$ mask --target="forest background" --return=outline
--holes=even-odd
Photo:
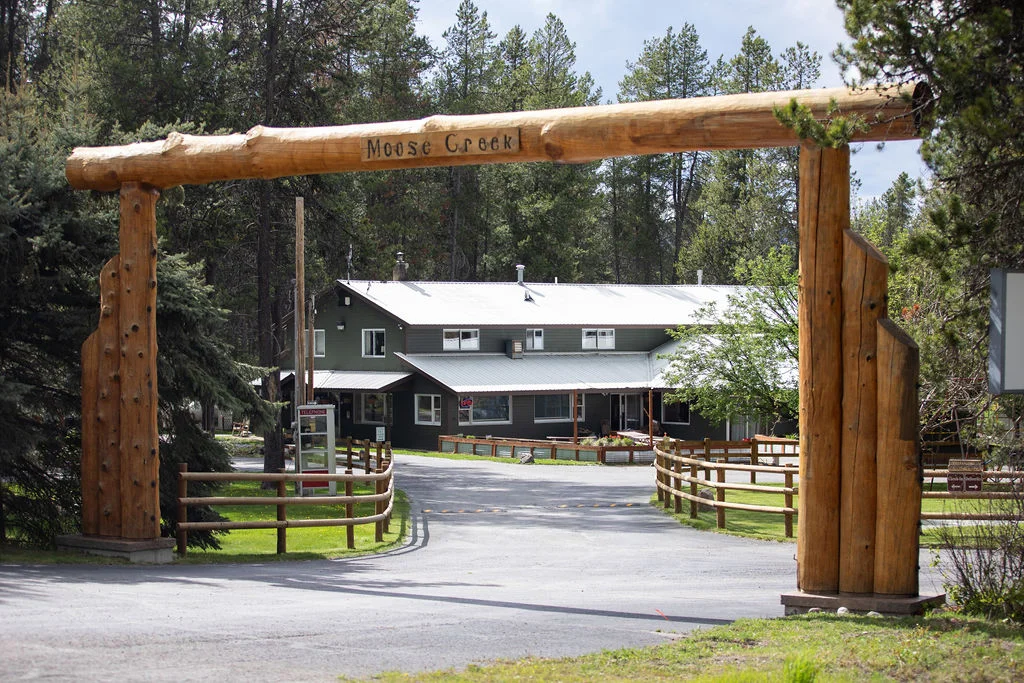
[[[254,126],[319,126],[417,118],[436,113],[471,114],[816,87],[824,58],[801,43],[772,47],[751,26],[732,55],[709,55],[694,25],[685,22],[638,45],[614,93],[603,93],[575,56],[575,46],[558,16],[496,36],[480,7],[463,0],[437,45],[418,32],[416,0],[0,0],[0,431],[0,529],[14,525],[25,538],[42,542],[76,525],[80,346],[98,319],[97,273],[116,249],[117,197],[71,191],[63,177],[63,162],[72,149],[165,138],[170,131],[209,133],[245,131]],[[532,281],[647,283],[705,282],[774,285],[794,292],[796,253],[796,148],[627,157],[580,165],[536,164],[406,170],[233,182],[166,190],[157,207],[161,254],[158,304],[161,464],[170,473],[181,459],[207,470],[225,466],[225,456],[188,415],[194,402],[247,414],[267,436],[268,469],[281,465],[279,415],[257,396],[249,382],[282,360],[284,318],[293,306],[294,196],[306,197],[307,291],[320,291],[337,278],[388,279],[397,251],[403,251],[416,280],[509,280],[521,262]],[[965,138],[935,123],[926,130],[925,155],[937,176],[928,188],[904,174],[882,196],[857,204],[854,224],[888,253],[893,267],[892,311],[922,343],[926,428],[963,418],[970,424],[997,423],[1019,439],[1020,417],[984,394],[988,265],[1022,266],[1020,240],[1001,238],[971,244],[970,235],[998,235],[1020,207],[998,216],[958,182],[973,157],[952,153]],[[993,33],[956,37],[956,12],[936,12],[927,3],[843,2],[848,32],[863,39],[835,58],[858,79],[885,81],[929,77],[937,96],[959,87],[1005,87],[1020,80],[1018,56],[984,65],[986,75],[947,73],[933,63],[942,50],[915,50],[930,30],[951,40],[994,41]],[[894,25],[886,12],[905,12],[912,20],[901,36],[924,63],[908,63],[892,42],[872,43],[871,27]],[[1008,21],[983,16],[982,24],[1010,34],[996,46],[1020,45],[1020,14],[1007,9]],[[765,403],[766,419],[794,412],[795,391]],[[793,321],[771,320],[786,353]],[[264,395],[277,398],[277,375],[272,372]],[[985,121],[1001,119],[998,108],[976,113]],[[701,396],[682,387],[681,395],[699,406]],[[970,438],[997,439],[995,427]],[[956,101],[959,113],[972,101],[968,93]]]

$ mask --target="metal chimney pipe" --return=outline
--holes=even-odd
[[[519,264],[516,265],[517,275],[517,280],[518,284],[523,285],[524,283],[524,277],[525,265]]]

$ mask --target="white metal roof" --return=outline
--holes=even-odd
[[[695,322],[694,314],[702,306],[713,301],[721,311],[727,304],[727,295],[740,293],[744,288],[736,286],[686,285],[628,285],[492,282],[339,281],[339,285],[382,309],[408,325],[431,326],[494,326],[498,327],[555,326],[659,327],[670,328]]]
[[[383,391],[413,375],[409,372],[340,371],[334,370],[314,370],[314,389],[328,389],[358,391]],[[282,381],[293,377],[293,372],[282,374]]]
[[[626,352],[593,352],[589,353],[529,353],[520,358],[513,359],[503,354],[472,354],[452,355],[395,353],[399,358],[423,374],[458,394],[489,393],[542,393],[546,392],[639,390],[659,387],[650,354]]]

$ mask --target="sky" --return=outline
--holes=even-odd
[[[838,43],[848,40],[843,27],[842,14],[830,0],[578,0],[475,0],[477,7],[486,14],[498,41],[517,23],[528,36],[543,25],[547,13],[553,13],[564,23],[569,39],[576,43],[577,72],[589,71],[603,91],[602,101],[614,101],[628,62],[636,62],[646,41],[664,36],[670,26],[676,32],[685,22],[694,25],[711,62],[723,55],[728,59],[737,53],[743,36],[750,25],[770,44],[776,57],[799,40],[822,56],[820,87],[843,86],[840,70],[830,56]],[[851,168],[862,184],[856,196],[859,202],[882,194],[903,170],[915,178],[928,174],[918,152],[918,140],[887,143],[881,151],[874,142],[852,146]],[[419,0],[419,29],[438,49],[444,46],[443,32],[454,23],[459,0]]]

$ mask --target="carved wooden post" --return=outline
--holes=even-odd
[[[120,433],[122,537],[130,539],[151,539],[160,537],[158,430],[157,423],[158,393],[157,389],[156,270],[157,241],[155,208],[159,193],[155,189],[136,183],[125,183],[120,192],[120,294],[119,321],[121,348],[121,388]]]
[[[115,256],[106,263],[100,274],[100,318],[97,328],[87,339],[82,348],[82,501],[83,533],[90,536],[120,536],[121,522],[120,493],[120,345],[118,337],[119,266],[119,257]]]
[[[879,376],[878,381],[878,511],[874,568],[874,593],[887,595],[916,596],[918,592],[919,525],[921,506],[921,476],[918,440],[918,407],[917,384],[919,372],[919,350],[915,342],[891,320],[885,319],[877,323]]]
[[[825,149],[804,143],[800,151],[799,248],[799,350],[800,513],[798,517],[797,584],[802,591],[836,592],[839,584],[839,494],[842,376],[841,347],[842,307],[842,234],[849,225],[849,148]]]
[[[100,318],[97,329],[82,345],[82,536],[61,536],[56,540],[59,548],[100,552],[123,556],[135,561],[169,561],[174,540],[160,538],[159,473],[156,301],[156,277],[157,247],[155,206],[160,193],[149,185],[127,181],[120,191],[120,253],[108,261],[100,273]]]
[[[858,235],[848,230],[844,235],[843,306],[843,384],[841,461],[840,550],[839,587],[840,592],[872,593],[875,556],[876,493],[877,354],[876,322],[887,315],[887,260],[875,247]]]

